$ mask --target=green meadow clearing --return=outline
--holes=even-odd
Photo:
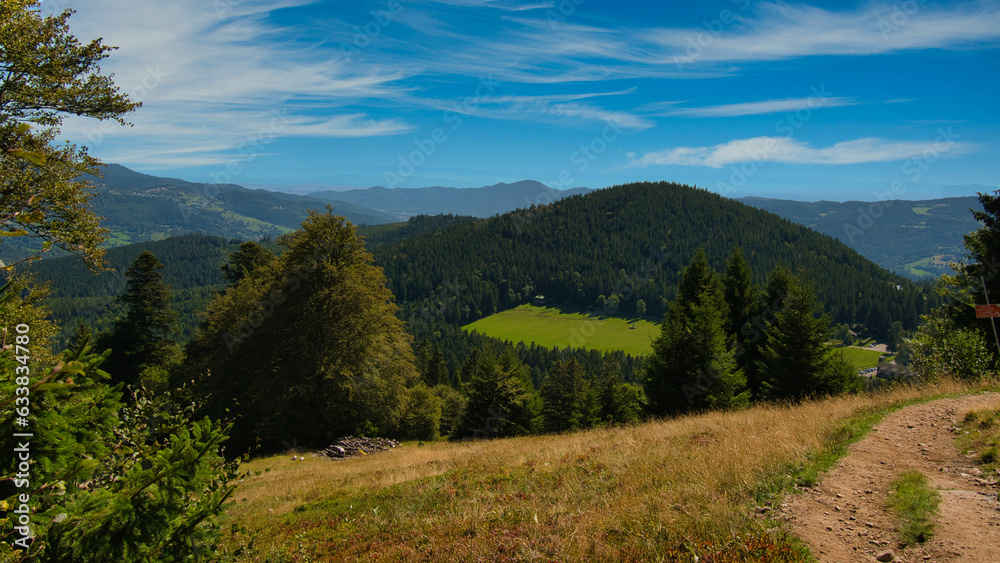
[[[582,308],[569,306],[538,306],[526,304],[518,307],[489,316],[464,326],[463,329],[470,331],[475,330],[482,334],[516,343],[522,341],[526,344],[533,342],[537,345],[552,348],[564,348],[569,347],[599,350],[621,350],[633,355],[644,355],[650,352],[653,339],[659,335],[659,325],[643,318],[631,319],[601,316]]]
[[[660,334],[660,326],[644,318],[625,318],[601,316],[584,308],[561,305],[540,306],[525,304],[462,326],[467,331],[475,330],[482,334],[508,341],[515,344],[522,341],[526,344],[534,343],[547,348],[562,348],[571,347],[606,351],[611,350],[621,350],[633,355],[647,355],[651,350],[652,341]],[[860,347],[838,347],[858,370],[876,366],[882,352]]]
[[[883,352],[870,349],[854,347],[837,348],[843,352],[847,360],[851,362],[857,370],[864,369],[878,366],[878,361]]]

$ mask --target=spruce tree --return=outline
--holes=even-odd
[[[729,308],[726,330],[731,339],[738,367],[744,372],[751,395],[755,396],[759,388],[759,375],[756,369],[756,363],[760,358],[761,351],[759,338],[755,336],[754,322],[759,323],[761,292],[759,288],[753,284],[753,273],[745,258],[741,247],[735,246],[727,262],[723,282],[726,302]]]
[[[443,354],[443,350],[439,344],[435,344],[430,352],[423,375],[425,383],[429,386],[432,387],[442,384],[449,384],[451,378]]]
[[[56,360],[44,353],[52,328],[36,299],[40,292],[27,290],[18,279],[0,289],[0,327],[6,335],[20,334],[18,325],[26,326],[33,359],[42,360],[31,363],[18,359],[12,346],[0,348],[0,373],[31,373],[30,381],[19,382],[13,377],[0,380],[0,423],[15,428],[17,387],[30,389],[32,418],[23,430],[35,434],[27,440],[7,434],[0,436],[0,448],[13,452],[21,443],[31,442],[31,534],[16,552],[18,535],[8,532],[0,546],[0,561],[175,561],[217,557],[214,545],[220,529],[214,521],[234,489],[235,466],[226,466],[219,454],[225,435],[224,426],[205,419],[193,420],[188,409],[176,405],[191,405],[190,397],[176,398],[169,392],[150,397],[141,390],[131,397],[130,405],[123,404],[121,389],[110,385],[110,375],[102,369],[109,352],[95,353],[92,336],[79,329],[70,347]],[[25,489],[16,489],[12,478],[0,481],[0,501],[16,508]],[[14,456],[0,466],[3,475],[12,476],[17,472]]]
[[[647,405],[644,389],[640,386],[625,382],[622,376],[621,368],[617,363],[606,360],[603,365],[601,372],[593,386],[597,404],[597,422],[607,424],[628,424],[640,421]]]
[[[736,365],[734,351],[728,346],[725,332],[728,316],[722,285],[714,271],[709,267],[703,249],[699,251],[683,273],[677,292],[677,299],[671,304],[647,365],[643,382],[653,415],[675,414],[707,408],[729,408],[745,404],[750,396],[745,390],[745,376]]]
[[[452,436],[453,439],[470,438],[501,438],[528,434],[535,430],[539,413],[538,397],[533,388],[528,372],[509,347],[498,359],[485,351],[480,351],[477,365],[468,384],[469,394],[464,414]]]
[[[839,393],[857,389],[860,384],[852,366],[843,357],[841,352],[833,350],[829,342],[832,336],[830,316],[822,313],[822,306],[810,284],[802,279],[794,277],[784,297],[781,310],[776,314],[774,322],[768,329],[765,349],[758,369],[763,376],[761,384],[761,398],[771,400],[799,400],[807,397]]]
[[[553,364],[541,386],[543,429],[547,432],[560,432],[580,429],[591,425],[593,416],[589,382],[585,378],[583,367],[574,359],[565,364],[561,360]]]
[[[753,285],[753,273],[745,258],[741,247],[737,246],[733,250],[726,264],[726,269],[723,279],[725,298],[729,311],[726,329],[728,334],[741,335],[746,324],[750,323],[756,311],[759,298],[759,290]]]
[[[177,332],[176,325],[177,315],[170,306],[171,294],[170,288],[163,282],[162,263],[148,250],[138,256],[125,273],[127,283],[125,292],[116,299],[125,306],[124,316],[118,319],[110,332],[101,339],[100,346],[112,349],[106,368],[112,375],[114,383],[123,382],[128,385],[138,383],[143,372],[148,368],[163,368],[171,366],[179,360],[180,349],[173,339]]]
[[[903,328],[902,323],[898,321],[894,321],[890,326],[887,342],[887,350],[891,352],[898,352],[905,338],[905,332]]]

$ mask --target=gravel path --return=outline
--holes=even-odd
[[[905,408],[889,415],[865,438],[849,447],[847,456],[825,475],[817,487],[787,497],[781,511],[793,533],[806,542],[818,561],[838,563],[876,561],[923,562],[971,561],[980,562],[1000,562],[1000,504],[997,500],[997,475],[984,475],[956,447],[953,426],[962,420],[966,412],[985,408],[1000,408],[1000,394],[993,393],[938,400]],[[901,547],[898,543],[893,520],[885,511],[888,483],[901,473],[912,469],[918,470],[928,477],[931,486],[940,492],[942,499],[934,537],[922,546]]]

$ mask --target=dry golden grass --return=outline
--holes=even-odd
[[[394,451],[338,462],[310,456],[304,462],[291,461],[291,454],[254,460],[245,469],[270,471],[245,481],[237,490],[225,526],[236,523],[247,531],[226,537],[223,552],[236,561],[431,560],[541,560],[545,561],[690,560],[694,552],[704,556],[735,538],[760,534],[777,523],[755,515],[754,507],[783,492],[799,469],[813,467],[830,441],[843,440],[845,424],[923,397],[967,391],[961,383],[942,382],[925,388],[902,387],[872,395],[838,397],[794,406],[762,406],[735,412],[710,413],[622,428],[599,429],[571,434],[464,443],[409,444]]]

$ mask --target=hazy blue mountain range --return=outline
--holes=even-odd
[[[928,200],[889,200],[878,202],[801,202],[788,200],[747,197],[739,200],[749,205],[775,213],[785,218],[841,240],[866,257],[886,268],[915,279],[938,276],[952,271],[947,264],[964,258],[963,236],[981,226],[973,217],[970,209],[981,209],[978,197],[971,196]]]
[[[487,217],[521,208],[551,203],[568,196],[586,193],[593,190],[586,188],[576,188],[568,190],[555,190],[537,181],[524,180],[513,183],[502,183],[479,188],[428,187],[424,188],[393,188],[377,187],[344,191],[331,191],[315,192],[308,195],[321,199],[337,199],[393,215],[402,220],[418,214],[448,214],[479,217]]]
[[[246,239],[267,235],[275,235],[298,229],[308,209],[321,209],[331,203],[340,214],[357,224],[380,224],[394,221],[394,217],[344,201],[250,189],[235,184],[205,184],[141,174],[113,163],[105,168],[103,178],[87,178],[97,185],[101,193],[95,199],[95,209],[107,219],[105,225],[115,233],[121,233],[122,243],[162,238],[170,235],[194,232]]]
[[[205,184],[138,173],[118,164],[106,165],[103,178],[88,178],[98,186],[93,206],[111,231],[106,245],[112,247],[190,233],[198,233],[246,240],[278,235],[298,228],[310,209],[322,210],[328,204],[355,224],[380,225],[395,223],[422,214],[488,217],[521,208],[550,203],[574,195],[593,191],[586,188],[559,191],[532,180],[474,188],[370,188],[297,195],[261,189],[249,189],[233,184]],[[837,238],[880,266],[915,279],[933,277],[950,272],[949,262],[960,260],[964,254],[962,236],[979,227],[969,208],[980,208],[976,196],[927,200],[892,200],[880,202],[802,202],[790,200],[748,197],[737,200]],[[26,255],[25,240],[5,240],[0,258],[9,263]],[[370,236],[397,238],[416,234],[414,230],[439,228],[437,222],[405,226],[403,230],[373,231]]]
[[[142,174],[116,164],[103,167],[103,178],[88,176],[82,178],[93,183],[97,194],[92,201],[95,212],[105,218],[101,224],[110,230],[105,246],[113,247],[191,233],[198,233],[246,240],[273,237],[299,228],[309,209],[322,210],[329,204],[355,224],[382,224],[397,221],[394,216],[365,208],[352,203],[262,190],[253,190],[232,184],[206,184]],[[8,263],[18,260],[34,251],[41,243],[14,239],[4,242],[0,259]],[[47,256],[58,256],[63,254],[55,250]]]

